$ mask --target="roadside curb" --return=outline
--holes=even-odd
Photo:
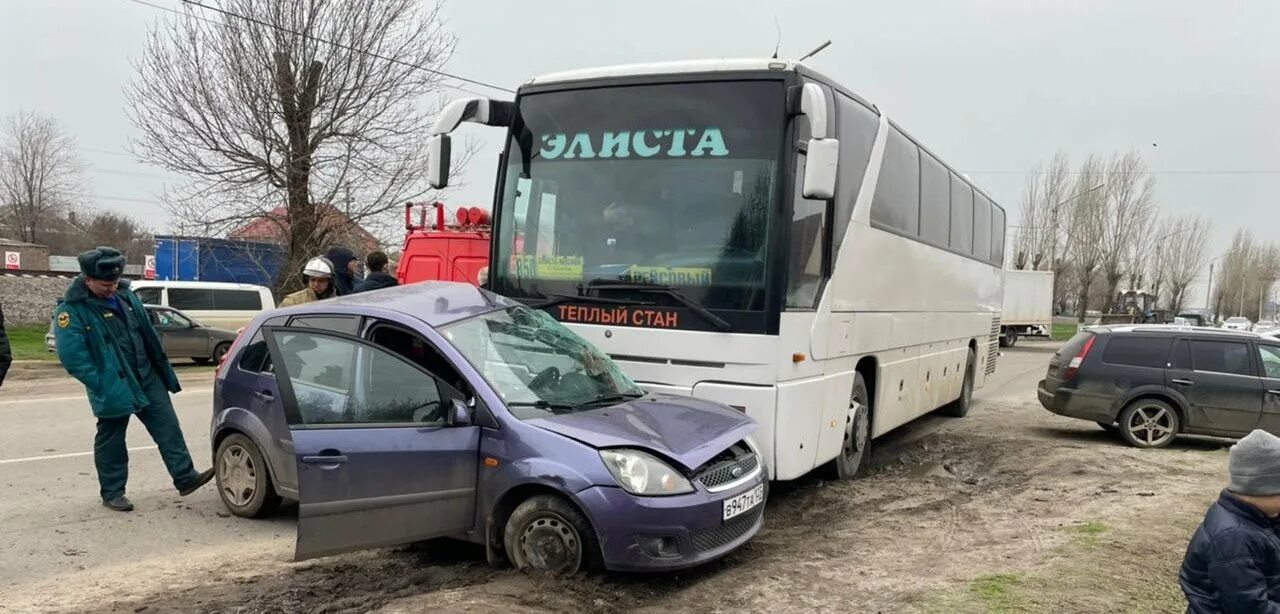
[[[6,381],[19,381],[45,379],[69,376],[59,361],[20,360],[13,362],[6,377]]]

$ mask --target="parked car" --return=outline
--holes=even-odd
[[[140,281],[132,282],[132,289],[144,304],[158,305],[179,309],[192,317],[208,324],[234,330],[244,326],[260,313],[275,308],[276,302],[270,289],[260,285],[216,282],[182,281]]]
[[[749,434],[758,426],[742,412],[722,404],[685,397],[645,394],[603,353],[545,314],[471,285],[452,282],[423,282],[260,314],[242,333],[217,375],[211,435],[218,492],[229,511],[243,517],[267,516],[283,497],[299,500],[296,559],[449,536],[485,545],[491,561],[509,560],[519,568],[564,573],[598,565],[614,571],[685,568],[723,556],[747,542],[762,526],[767,474]]]
[[[237,335],[234,331],[204,325],[179,310],[151,305],[146,305],[147,312],[161,337],[162,343],[167,356],[171,359],[190,359],[199,364],[207,364],[219,362],[230,348]],[[57,352],[52,320],[45,338],[45,344],[48,352]]]
[[[1130,445],[1145,448],[1165,446],[1181,433],[1239,438],[1257,427],[1280,435],[1280,339],[1249,333],[1215,329],[1160,326],[1095,327],[1074,336],[1051,358],[1046,377],[1038,386],[1039,401],[1046,409],[1060,415],[1094,421],[1104,428],[1116,431]]]
[[[1221,327],[1228,330],[1247,331],[1252,330],[1253,324],[1246,318],[1237,316],[1228,318]]]

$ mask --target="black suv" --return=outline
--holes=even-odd
[[[1128,444],[1144,448],[1165,446],[1181,433],[1238,438],[1257,428],[1280,434],[1280,339],[1244,332],[1172,326],[1113,326],[1091,328],[1078,333],[1051,358],[1046,378],[1038,384],[1038,398],[1045,408],[1060,415],[1094,421],[1107,430],[1117,431]]]

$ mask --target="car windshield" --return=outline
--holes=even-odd
[[[516,305],[506,310],[489,313],[442,327],[441,332],[491,384],[516,417],[526,419],[588,410],[642,396],[643,392],[625,375],[609,357],[541,311]]]

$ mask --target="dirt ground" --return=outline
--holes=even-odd
[[[1225,480],[1226,443],[1215,440],[1184,440],[1158,451],[1129,449],[1094,424],[1055,417],[1038,406],[1033,391],[1048,359],[1050,344],[1026,343],[1005,352],[997,379],[979,393],[975,408],[966,419],[925,418],[878,441],[868,475],[848,483],[809,478],[773,487],[764,531],[742,551],[701,569],[674,575],[593,574],[557,581],[535,580],[513,571],[488,567],[478,549],[451,543],[435,543],[293,564],[280,546],[179,556],[170,561],[98,570],[76,579],[29,587],[0,601],[15,611],[321,613],[458,611],[465,612],[927,612],[1185,612],[1175,577],[1189,536]]]

